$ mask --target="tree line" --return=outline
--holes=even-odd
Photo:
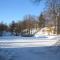
[[[41,28],[45,26],[45,20],[43,16],[43,14],[42,14],[38,17],[29,15],[24,17],[25,18],[21,21],[17,21],[19,22],[12,21],[9,25],[3,24],[5,23],[0,23],[0,36],[2,36],[4,32],[10,32],[12,36],[13,35],[15,36],[22,35],[23,35],[27,33],[28,35],[32,35],[32,30],[35,29],[37,30],[37,28]]]
[[[45,7],[46,11],[44,11],[45,14],[48,18],[47,22],[48,24],[46,25],[51,24],[49,25],[53,24],[51,25],[55,26],[55,32],[56,34],[60,34],[60,0],[33,0],[31,1],[36,4],[37,2],[39,4],[43,1],[44,1],[46,6]],[[48,20],[49,20],[49,21],[48,22]]]

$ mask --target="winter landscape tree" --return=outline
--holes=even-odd
[[[34,21],[33,23],[34,19],[33,16],[29,15],[27,16],[25,16],[24,21],[24,25],[25,27],[23,28],[27,29],[27,32],[29,35],[32,34],[32,28],[34,28]]]
[[[43,15],[41,14],[39,18],[39,24],[40,28],[46,27],[45,26],[45,19]]]
[[[59,25],[60,27],[60,22],[59,18],[60,14],[60,0],[32,0],[34,4],[35,3],[39,3],[38,4],[42,1],[45,1],[46,8],[45,6],[46,11],[50,14],[49,15],[50,20],[53,20],[55,28],[55,30],[56,34],[60,34],[60,29]],[[52,16],[52,17],[51,18],[51,16]]]
[[[9,29],[12,35],[14,35],[16,27],[16,24],[13,20],[9,27]]]
[[[7,31],[7,25],[2,23],[0,23],[0,36],[2,36],[4,31]]]

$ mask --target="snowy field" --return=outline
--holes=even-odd
[[[54,47],[32,47],[18,48],[0,48],[0,60],[60,60],[60,47],[52,46]]]
[[[41,40],[50,40],[53,39],[51,40],[55,39],[58,40],[56,39],[60,39],[60,35],[56,36],[58,35],[49,35],[51,36],[47,35],[40,35],[37,37],[35,36],[31,37],[27,37],[15,36],[4,36],[0,37],[0,41],[3,40],[38,40],[36,39]]]
[[[29,37],[31,38],[25,37],[27,38],[23,37],[21,37],[17,36],[19,37],[15,37],[11,36],[13,37],[7,36],[9,37],[4,36],[6,37],[0,37],[0,60],[60,60],[60,36],[50,36],[50,39],[49,36],[45,36],[41,37],[43,36],[37,38],[35,37]]]
[[[19,48],[24,47],[22,48],[27,47],[37,47],[50,46],[55,46],[55,45],[58,40],[15,40],[11,41],[13,40],[7,41],[8,40],[4,41],[0,41],[0,48]]]
[[[56,36],[46,36],[34,37],[22,37],[16,36],[18,37],[14,36],[16,37],[11,36],[13,37],[9,36],[3,36],[5,37],[0,37],[0,48],[14,48],[27,47],[36,47],[49,46],[55,46],[55,43],[59,41],[59,38]]]

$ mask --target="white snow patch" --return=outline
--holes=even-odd
[[[7,40],[3,41],[5,40],[1,41],[0,42],[0,47],[3,48],[14,48],[27,47],[39,47],[48,46],[52,46],[59,40],[8,40],[10,41]]]

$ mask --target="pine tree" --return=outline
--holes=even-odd
[[[15,30],[16,24],[13,20],[9,27],[10,29],[11,34],[14,35],[15,34]]]
[[[46,27],[45,26],[45,20],[42,14],[41,14],[39,18],[39,24],[40,28]]]

